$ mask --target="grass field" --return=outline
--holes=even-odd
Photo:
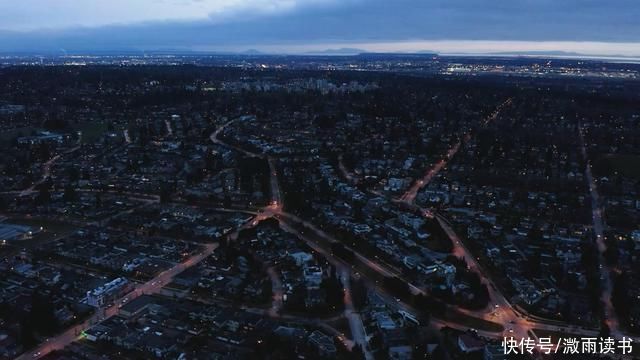
[[[82,143],[87,144],[94,143],[100,139],[108,130],[108,124],[100,121],[94,121],[90,122],[82,123],[72,126],[75,131],[82,131]],[[121,131],[116,129],[117,136],[122,136]]]

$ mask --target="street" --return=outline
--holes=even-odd
[[[119,306],[125,298],[130,301],[144,294],[152,294],[157,293],[176,276],[185,270],[197,264],[214,252],[218,245],[216,242],[215,244],[206,244],[204,250],[199,253],[163,272],[145,283],[136,286],[134,290],[114,300],[110,306],[106,308],[96,310],[95,314],[85,321],[68,329],[62,333],[51,338],[34,349],[18,357],[19,360],[23,360],[43,357],[53,351],[62,349],[73,342],[81,338],[81,333],[96,324],[117,314],[119,310]]]

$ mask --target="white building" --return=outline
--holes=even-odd
[[[305,266],[304,271],[303,270],[306,285],[308,289],[319,288],[322,282],[323,272],[321,268],[317,266]]]
[[[97,307],[101,307],[118,297],[118,295],[123,294],[128,287],[129,283],[127,279],[123,278],[117,278],[110,282],[109,282],[104,285],[93,290],[87,292],[87,304],[91,306]]]
[[[307,263],[309,263],[313,260],[313,256],[309,253],[301,251],[300,251],[293,253],[289,254],[294,260],[297,266],[302,266]]]

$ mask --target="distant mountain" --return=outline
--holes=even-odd
[[[340,48],[336,49],[330,49],[314,51],[310,51],[305,54],[318,55],[356,55],[362,53],[366,53],[366,50],[364,50],[356,48]]]
[[[517,51],[499,52],[477,53],[469,53],[447,54],[445,55],[460,56],[472,56],[514,57],[527,57],[545,59],[543,58],[573,59],[619,61],[627,62],[631,61],[635,63],[638,61],[638,58],[633,56],[617,55],[608,55],[588,54],[577,52],[560,51],[560,50],[555,51],[551,50],[547,51]]]
[[[422,51],[418,52],[363,52],[357,55],[362,57],[377,58],[421,58],[421,59],[425,58],[438,56],[438,53],[434,52],[426,51]]]
[[[260,50],[253,49],[249,49],[247,50],[242,52],[239,54],[248,55],[262,55],[265,54],[259,51]]]
[[[588,56],[581,53],[574,52],[560,51],[541,51],[519,51],[497,52],[492,52],[487,54],[496,55],[522,56],[582,56]]]

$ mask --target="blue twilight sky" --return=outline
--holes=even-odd
[[[640,56],[640,0],[0,0],[0,52],[45,51],[159,50],[240,51],[255,49],[266,52],[302,53],[327,49],[354,48],[372,51],[437,51],[447,53],[470,53],[526,51],[563,51],[599,55]]]

